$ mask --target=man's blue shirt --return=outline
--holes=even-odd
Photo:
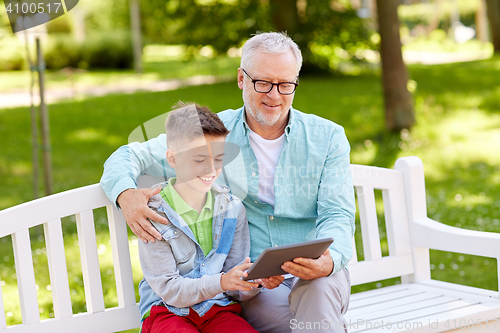
[[[275,173],[274,180],[275,206],[260,202],[258,198],[259,178],[258,163],[249,141],[249,128],[245,119],[244,107],[239,109],[222,111],[218,115],[230,132],[226,141],[238,145],[241,153],[226,165],[218,181],[229,185],[233,194],[239,197],[243,202],[247,211],[251,243],[251,258],[253,262],[265,248],[333,236],[334,241],[330,248],[331,255],[334,262],[333,274],[345,267],[351,257],[354,231],[355,204],[349,157],[350,147],[342,127],[330,121],[317,116],[290,109],[288,124],[285,129],[285,140]],[[167,178],[175,176],[174,170],[165,162],[166,138],[163,134],[144,143],[132,143],[117,150],[106,162],[101,185],[109,199],[115,202],[119,194],[129,188],[135,188],[138,175],[145,174]]]

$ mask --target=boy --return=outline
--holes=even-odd
[[[161,192],[150,199],[148,205],[159,214],[169,219],[170,223],[166,225],[150,221],[163,237],[159,242],[139,243],[139,255],[144,277],[139,286],[141,315],[143,316],[142,333],[163,332],[258,332],[238,315],[242,308],[229,297],[239,300],[249,299],[261,291],[257,283],[244,281],[240,278],[246,276],[245,270],[251,266],[249,255],[250,241],[245,209],[240,200],[230,194],[227,186],[214,184],[221,171],[226,137],[229,132],[219,118],[207,108],[194,104],[178,103],[179,108],[171,112],[166,120],[167,148],[166,156],[168,164],[175,169],[176,177],[169,179],[168,184]]]

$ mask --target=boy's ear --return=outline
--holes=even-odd
[[[167,162],[172,168],[176,168],[177,167],[176,162],[176,157],[175,152],[170,149],[168,149],[166,153],[166,156]]]

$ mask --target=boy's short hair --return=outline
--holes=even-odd
[[[216,114],[211,111],[208,107],[199,105],[196,103],[185,103],[180,101],[173,106],[173,111],[170,112],[166,120],[165,126],[166,132],[167,147],[173,149],[178,149],[182,150],[182,146],[201,136],[207,135],[217,137],[226,136],[230,132]]]

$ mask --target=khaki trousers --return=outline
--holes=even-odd
[[[346,268],[331,276],[308,281],[297,278],[286,279],[282,285],[272,290],[264,289],[259,295],[245,302],[241,302],[242,310],[241,314],[259,333],[294,333],[313,332],[317,333],[326,332],[343,333],[347,332],[346,323],[343,317],[348,308],[351,286],[349,273]]]

